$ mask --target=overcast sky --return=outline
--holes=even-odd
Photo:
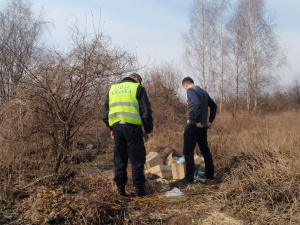
[[[183,47],[182,43],[181,34],[187,31],[189,27],[188,14],[189,8],[194,0],[33,0],[34,11],[38,12],[43,6],[44,18],[54,24],[50,29],[51,36],[48,35],[47,40],[51,43],[59,45],[66,49],[70,43],[67,26],[72,24],[76,21],[82,28],[87,27],[91,28],[92,21],[103,26],[104,33],[112,38],[112,42],[120,47],[123,47],[130,52],[136,55],[141,62],[145,62],[149,60],[150,64],[163,61],[173,62],[181,68],[184,66],[182,62]],[[287,83],[291,83],[296,76],[300,76],[300,15],[299,11],[300,7],[300,0],[266,0],[266,8],[275,14],[275,20],[278,26],[277,33],[280,38],[282,45],[287,49],[288,65],[281,73],[282,82]],[[0,0],[2,4],[5,0]]]

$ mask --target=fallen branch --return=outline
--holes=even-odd
[[[38,182],[43,180],[54,176],[54,174],[49,174],[51,175],[47,175],[41,178],[40,178],[33,182],[28,184],[23,187],[19,188],[19,190],[23,190],[26,189],[31,186],[37,183]]]

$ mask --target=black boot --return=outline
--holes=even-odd
[[[119,185],[118,190],[119,195],[126,197],[130,197],[130,195],[126,193],[125,188],[125,186],[120,186]]]
[[[149,194],[153,193],[149,190],[145,190],[145,187],[143,186],[140,186],[136,187],[136,194],[138,197],[142,197],[147,195],[151,195]]]

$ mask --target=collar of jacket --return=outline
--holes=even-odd
[[[134,78],[129,77],[125,77],[124,79],[120,81],[120,83],[125,82],[130,82],[139,83],[137,82],[133,79]]]

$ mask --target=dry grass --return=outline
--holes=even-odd
[[[209,143],[215,160],[216,172],[216,177],[218,181],[218,191],[213,193],[211,202],[206,203],[209,205],[212,204],[217,211],[211,215],[218,215],[216,219],[208,222],[202,221],[201,224],[300,224],[300,204],[299,200],[300,186],[300,114],[295,112],[285,112],[285,113],[265,115],[249,115],[242,113],[234,120],[229,114],[218,115],[214,129],[209,131]],[[169,143],[171,147],[181,151],[182,149],[182,134],[184,125],[178,125],[176,130],[173,125],[171,130],[166,130],[167,134],[160,135],[163,131],[159,132],[148,146],[148,149],[162,149]],[[228,215],[228,223],[223,219],[224,215]],[[237,219],[236,222],[231,221],[231,218]]]
[[[236,120],[231,120],[227,118],[221,117],[218,123],[223,127],[212,132],[210,142],[216,158],[217,174],[222,181],[219,187],[219,193],[215,196],[215,200],[221,205],[220,210],[224,211],[248,223],[259,224],[299,224],[300,220],[299,214],[300,208],[299,198],[300,188],[300,164],[299,159],[300,153],[299,149],[300,143],[299,135],[300,131],[300,114],[288,112],[277,115],[243,117],[241,116]]]
[[[292,112],[264,116],[240,114],[238,118],[232,119],[229,114],[218,115],[215,125],[215,129],[209,131],[209,143],[215,160],[217,184],[212,186],[197,184],[181,190],[186,194],[183,198],[157,198],[162,185],[151,180],[146,184],[156,192],[148,198],[121,199],[117,196],[115,187],[113,183],[112,155],[108,153],[98,155],[93,162],[87,162],[76,164],[67,164],[68,167],[78,172],[75,177],[67,178],[63,176],[55,178],[51,177],[37,182],[25,189],[20,190],[20,184],[15,180],[10,181],[10,193],[7,197],[1,196],[0,222],[10,224],[24,223],[29,224],[97,224],[101,223],[116,224],[222,224],[300,224],[300,165],[299,161],[300,131],[300,114]],[[163,130],[155,130],[153,138],[147,145],[147,150],[154,150],[160,152],[167,146],[182,152],[182,136],[184,127],[184,123],[171,125]],[[127,191],[133,196],[134,190],[130,174]]]

